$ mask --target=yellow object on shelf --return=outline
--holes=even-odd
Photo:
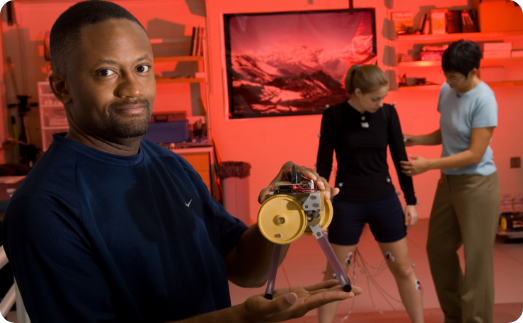
[[[504,231],[506,231],[508,226],[507,223],[507,222],[506,218],[502,217],[504,218],[501,218],[501,229]]]

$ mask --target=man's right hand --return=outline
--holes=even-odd
[[[418,144],[416,138],[417,140],[417,136],[415,136],[408,134],[403,134],[403,135],[405,146],[414,146]]]
[[[361,288],[352,285],[352,291],[349,293],[344,292],[337,280],[330,280],[306,287],[294,287],[287,289],[281,289],[274,291],[274,300],[266,300],[262,294],[248,298],[243,304],[238,305],[242,310],[242,316],[245,322],[259,323],[266,322],[280,322],[301,317],[311,310],[332,302],[339,301],[354,297],[362,293]]]

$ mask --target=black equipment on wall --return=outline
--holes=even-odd
[[[13,19],[14,15],[13,10],[13,3],[12,1],[8,1],[6,4],[6,10],[7,20],[8,26],[12,26],[13,24]]]

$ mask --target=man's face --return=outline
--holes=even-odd
[[[72,51],[68,65],[67,84],[71,99],[67,106],[69,110],[69,122],[74,123],[86,133],[99,139],[117,143],[122,139],[143,136],[148,130],[149,122],[156,93],[156,86],[153,70],[153,57],[150,42],[144,30],[137,24],[126,19],[112,19],[96,24],[83,27],[80,45]]]
[[[473,70],[466,76],[463,74],[459,72],[453,72],[455,71],[448,72],[444,72],[444,77],[445,75],[446,80],[450,87],[458,92],[466,92],[474,81],[475,70]]]

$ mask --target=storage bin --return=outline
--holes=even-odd
[[[175,143],[184,142],[188,141],[189,137],[189,129],[187,120],[183,121],[167,122],[158,122],[150,123],[148,132],[142,137],[145,139],[157,143]]]

